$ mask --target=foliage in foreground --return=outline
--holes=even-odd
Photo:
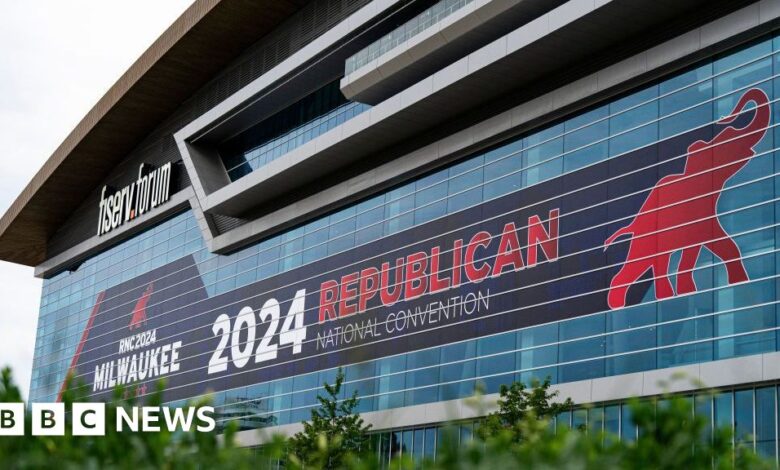
[[[704,418],[691,416],[691,402],[680,396],[666,396],[657,401],[634,401],[631,405],[633,417],[639,429],[639,438],[632,442],[619,441],[614,435],[563,428],[555,431],[549,419],[570,404],[553,402],[555,395],[549,392],[549,382],[527,389],[517,383],[503,389],[498,411],[487,417],[474,439],[458,445],[457,427],[446,428],[435,461],[414,462],[409,456],[393,458],[390,469],[495,469],[512,468],[571,469],[750,469],[773,468],[773,464],[757,456],[751,450],[732,446],[732,433],[725,429],[709,430]],[[164,469],[229,468],[236,470],[247,468],[266,468],[280,459],[289,468],[342,468],[357,470],[381,468],[375,452],[366,448],[365,436],[368,429],[354,412],[357,396],[341,402],[337,401],[343,381],[342,377],[332,386],[325,387],[326,397],[320,397],[321,408],[315,412],[317,419],[302,435],[290,441],[277,437],[260,452],[235,447],[235,428],[228,427],[222,437],[209,433],[119,433],[107,426],[106,437],[71,436],[67,429],[64,437],[0,437],[0,462],[3,468],[49,468]],[[6,368],[0,378],[0,402],[19,402],[21,396]],[[133,406],[135,401],[122,399],[118,390],[113,403],[107,406],[107,419],[112,420],[117,406]],[[66,406],[82,397],[71,391],[63,396]],[[146,404],[160,404],[159,391]],[[340,425],[348,429],[346,436],[338,430]]]
[[[26,436],[0,436],[0,467],[14,469],[41,468],[76,469],[88,468],[111,469],[187,469],[229,467],[234,470],[257,468],[255,457],[249,449],[235,448],[234,441],[235,429],[228,427],[223,438],[217,436],[216,432],[206,433],[191,432],[174,435],[166,430],[152,433],[117,432],[114,427],[117,406],[135,406],[135,399],[123,399],[123,390],[117,389],[114,395],[114,401],[106,406],[106,436],[72,436],[69,423],[65,427],[66,436],[30,436],[31,424],[30,413],[25,413]],[[18,387],[14,384],[10,370],[5,368],[0,379],[0,402],[22,402]],[[85,401],[81,391],[77,389],[64,392],[62,399],[68,411],[73,401]],[[144,405],[159,406],[162,395],[158,390]],[[193,406],[205,405],[207,403],[198,403]]]
[[[539,419],[531,409],[511,427],[506,427],[491,435],[481,437],[464,446],[457,447],[454,439],[449,439],[435,462],[426,464],[426,468],[437,469],[515,468],[584,469],[698,469],[722,468],[755,469],[774,467],[750,451],[740,448],[734,449],[731,444],[731,431],[724,429],[708,431],[704,418],[692,418],[690,402],[681,397],[669,396],[660,401],[634,401],[631,405],[635,421],[639,430],[639,438],[634,442],[619,441],[618,437],[606,433],[560,428],[556,432],[548,419]]]
[[[366,426],[362,418],[354,411],[359,402],[356,390],[350,398],[342,400],[338,399],[346,376],[339,368],[334,385],[324,383],[325,396],[318,394],[319,408],[311,410],[311,420],[303,423],[304,430],[293,436],[289,441],[289,458],[292,464],[312,468],[337,468],[344,465],[346,456],[357,454],[367,443],[370,425]]]
[[[499,395],[498,410],[488,415],[484,421],[477,429],[477,435],[484,440],[494,436],[502,434],[508,430],[513,442],[519,442],[523,439],[525,419],[532,416],[538,420],[549,421],[557,415],[572,408],[573,402],[568,398],[562,402],[555,402],[558,392],[550,392],[551,381],[548,377],[543,383],[534,383],[530,389],[521,382],[515,382],[510,385],[501,385]]]
[[[390,469],[494,469],[512,468],[597,470],[610,469],[750,469],[775,468],[772,463],[754,454],[752,450],[732,445],[732,432],[728,429],[709,429],[704,417],[692,417],[690,401],[683,397],[670,395],[654,400],[634,401],[630,404],[639,435],[636,441],[627,442],[607,433],[553,427],[551,421],[557,414],[572,407],[571,400],[554,401],[557,394],[549,392],[550,382],[546,381],[529,388],[519,383],[502,388],[497,411],[488,415],[477,430],[475,440],[458,444],[458,427],[452,426],[444,430],[443,441],[437,451],[436,459],[416,462],[407,456],[397,457],[390,462]],[[337,443],[324,438],[308,451],[313,453],[306,468],[345,468],[357,470],[380,468],[374,451],[361,456],[346,452],[341,465],[322,465]]]

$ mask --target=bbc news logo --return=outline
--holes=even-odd
[[[138,432],[159,432],[165,429],[171,432],[180,431],[188,432],[192,430],[199,432],[209,432],[215,430],[214,408],[210,406],[178,408],[143,406],[142,407],[116,408],[115,430],[119,432],[125,431]],[[104,436],[106,432],[106,405],[102,403],[73,403],[69,425],[74,436]],[[64,436],[67,422],[64,403],[34,403],[31,407],[31,435],[36,436]],[[25,434],[25,407],[23,403],[0,403],[0,436],[21,436]]]

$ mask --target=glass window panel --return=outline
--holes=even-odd
[[[609,105],[609,109],[610,119],[614,119],[618,115],[627,112],[636,112],[637,108],[641,108],[647,104],[647,102],[656,102],[655,100],[658,96],[659,87],[656,85],[652,85],[613,101]],[[636,121],[639,122],[646,122],[644,121]]]
[[[606,122],[605,118],[608,116],[609,112],[608,106],[604,105],[579,114],[570,118],[564,122],[564,127],[566,132],[569,133],[572,131],[582,130],[582,128],[592,123],[600,122]]]
[[[622,309],[611,312],[606,317],[606,331],[617,331],[625,329],[634,328],[652,324],[656,322],[656,312],[657,304],[653,303],[649,304],[640,304],[635,306]]]
[[[774,328],[776,324],[775,306],[767,306],[721,314],[716,317],[716,336],[722,336],[734,335],[757,330]],[[775,335],[773,331],[733,337],[719,340],[716,346],[716,359],[726,358],[772,351],[776,349]]]
[[[515,153],[494,162],[486,164],[484,168],[484,182],[485,180],[484,194],[486,199],[491,199],[518,190],[522,185],[522,174],[520,171],[522,164],[522,157],[520,153]]]
[[[399,457],[401,455],[402,443],[402,431],[395,431],[390,433],[391,437],[390,444],[390,454],[391,458]]]
[[[423,350],[407,354],[407,358],[406,361],[408,369],[422,368],[439,364],[440,351],[436,348],[430,348],[432,349]]]
[[[418,461],[422,459],[424,455],[425,441],[425,429],[414,429],[414,439],[413,452],[415,460]]]
[[[445,181],[417,191],[415,195],[415,211],[414,222],[416,226],[442,216],[446,214],[447,210],[447,192],[448,183]]]
[[[477,354],[480,356],[514,350],[516,343],[516,333],[512,332],[481,338],[477,342]]]
[[[615,436],[615,437],[619,436],[620,428],[620,405],[609,405],[604,408],[604,431]]]
[[[560,414],[556,416],[556,429],[560,429],[564,427],[569,428],[571,427],[572,411],[565,411],[560,413]]]
[[[604,355],[606,342],[604,337],[593,338],[563,343],[559,344],[559,354],[561,362],[567,362],[596,357]]]
[[[472,358],[476,356],[476,343],[474,340],[446,345],[441,347],[441,360],[443,363]]]
[[[603,160],[607,158],[609,149],[609,144],[606,142],[601,142],[584,148],[580,148],[567,153],[564,158],[564,172],[570,172]]]
[[[375,198],[357,206],[356,225],[357,231],[355,235],[355,244],[360,245],[380,238],[383,234],[383,226],[382,222],[384,215],[384,211],[383,198]]]
[[[484,163],[487,164],[494,163],[500,161],[506,160],[507,158],[515,156],[519,154],[523,147],[523,139],[515,139],[489,151],[484,154]]]
[[[309,373],[311,374],[299,375],[293,377],[293,389],[296,390],[313,389],[319,387],[318,377],[318,373]]]
[[[376,363],[373,361],[368,361],[348,366],[345,370],[345,378],[349,381],[374,377],[376,374]]]
[[[258,267],[258,278],[263,279],[278,273],[279,267],[278,261],[281,251],[281,247],[273,247],[259,253],[260,264]]]
[[[751,45],[724,54],[713,62],[713,69],[716,74],[732,70],[750,62],[754,62],[772,53],[772,44],[771,40],[762,40]]]
[[[712,436],[713,410],[712,397],[708,394],[694,396],[694,407],[695,415],[703,420],[705,427],[705,431],[701,439],[709,441]]]
[[[542,366],[551,365],[556,363],[558,359],[558,345],[549,345],[551,346],[539,347],[522,351],[518,353],[520,362],[519,364],[522,369],[536,368]]]
[[[751,86],[758,86],[763,85],[768,88],[772,85],[765,80],[772,76],[772,62],[771,58],[767,58],[747,64],[736,69],[725,73],[715,78],[714,83],[714,93],[717,98],[715,102],[715,113],[716,117],[726,116],[730,113],[742,93],[742,89]],[[738,90],[740,90],[736,93],[729,93]]]
[[[603,432],[604,428],[604,411],[603,407],[595,406],[590,409],[588,415],[588,432],[597,434]]]
[[[406,384],[407,388],[421,387],[439,383],[439,367],[430,367],[428,368],[412,371],[406,373]]]
[[[664,139],[709,124],[714,120],[712,103],[708,101],[713,95],[713,89],[711,80],[679,90],[661,98],[659,103],[661,119],[659,125],[659,138]]]
[[[560,124],[530,135],[523,140],[522,166],[527,169],[524,173],[524,185],[531,185],[561,174],[563,162],[561,158],[554,158],[563,156],[563,138],[559,137],[563,131],[563,125]]]
[[[454,178],[460,175],[471,173],[473,171],[480,170],[484,162],[484,155],[477,155],[477,156],[469,158],[454,164],[448,169],[448,175],[450,179]]]
[[[436,449],[436,428],[431,427],[425,429],[425,446],[424,455],[426,458],[433,459],[435,455]]]
[[[735,438],[738,442],[742,442],[751,445],[754,433],[753,426],[753,389],[747,390],[739,390],[734,393],[734,411],[735,433]]]
[[[712,336],[712,317],[705,317],[661,325],[658,326],[658,345],[663,346],[692,341],[698,339],[708,338]]]
[[[634,442],[637,438],[637,428],[634,422],[631,407],[629,404],[621,404],[621,440],[628,442]]]
[[[726,288],[719,289],[715,292],[716,310],[725,310],[734,309],[742,307],[748,307],[754,304],[771,302],[774,298],[774,290],[775,284],[770,280],[753,282],[741,284]],[[716,281],[718,285],[727,285],[727,281],[726,272],[718,273]]]
[[[473,436],[473,424],[470,423],[466,424],[460,425],[460,444],[466,444],[472,440]]]
[[[587,146],[597,141],[603,140],[609,136],[609,120],[601,120],[591,125],[575,130],[570,130],[570,121],[566,122],[567,132],[564,137],[564,151],[567,153]],[[602,112],[602,117],[606,117],[606,112]],[[575,127],[571,126],[572,129]]]
[[[699,294],[668,299],[662,302],[655,304],[658,312],[658,322],[664,322],[701,315],[713,312],[712,292],[705,292]],[[699,278],[697,276],[697,287],[702,288],[698,282]]]
[[[484,386],[487,393],[495,393],[499,391],[501,385],[510,385],[514,380],[514,372],[516,368],[515,361],[516,354],[512,353],[507,353],[499,355],[477,360],[477,376]]]
[[[474,165],[482,162],[483,158],[475,158],[466,161],[471,165],[458,164],[449,169],[450,178],[448,182],[448,203],[447,212],[453,212],[480,203],[482,198],[483,169],[479,167],[471,169]]]
[[[544,325],[525,329],[518,331],[518,346],[522,348],[554,343],[558,340],[558,323],[551,323]]]
[[[561,382],[566,382],[591,379],[596,378],[603,377],[605,372],[605,363],[604,359],[596,359],[598,360],[585,361],[558,366],[558,377]]]
[[[614,156],[623,154],[656,142],[657,142],[659,137],[658,132],[658,124],[654,122],[623,133],[610,139],[609,144],[609,155]]]
[[[303,391],[299,391],[293,394],[292,399],[292,407],[302,407],[308,405],[316,405],[317,401],[318,389]],[[305,414],[306,418],[308,419],[308,413]]]
[[[724,428],[733,429],[733,398],[731,392],[723,392],[714,396],[714,423],[717,428]]]
[[[613,334],[606,336],[606,354],[614,354],[652,348],[656,346],[656,336],[655,327],[649,327]]]
[[[405,430],[403,432],[401,446],[401,454],[405,456],[408,455],[413,455],[414,437],[414,430]]]
[[[658,368],[662,368],[699,362],[703,362],[712,360],[713,354],[713,345],[711,341],[697,343],[659,349],[657,355],[657,360]]]
[[[385,468],[390,457],[391,438],[389,432],[384,432],[380,434],[379,441],[379,451],[378,449],[380,464],[384,469]]]
[[[588,410],[583,408],[573,410],[572,421],[572,428],[578,430],[587,430],[587,422]]]
[[[565,340],[601,334],[605,332],[605,325],[606,317],[603,313],[596,315],[590,315],[585,317],[564,321],[559,324],[560,339]]]
[[[386,202],[384,214],[385,221],[384,224],[384,232],[386,235],[400,231],[413,225],[414,219],[414,201],[413,186],[406,185],[390,191],[386,195]]]
[[[561,175],[563,172],[563,158],[562,156],[537,164],[531,165],[530,167],[523,171],[523,186],[530,186],[555,177]]]
[[[355,243],[355,237],[354,233],[356,225],[356,221],[355,217],[350,217],[346,219],[338,222],[331,225],[329,230],[328,255],[333,254],[352,248]]]
[[[656,356],[656,352],[652,350],[629,354],[623,354],[613,357],[606,358],[606,375],[617,375],[651,370],[657,368]]]
[[[442,365],[440,369],[440,377],[441,383],[439,400],[448,400],[470,396],[474,393],[474,381],[469,379],[473,379],[475,376],[476,361],[471,360],[454,364]]]
[[[755,427],[756,451],[761,455],[774,457],[776,453],[776,400],[775,395],[776,387],[758,387],[755,391],[756,409],[755,413],[756,419]]]

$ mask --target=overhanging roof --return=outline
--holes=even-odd
[[[91,192],[127,154],[187,99],[248,47],[268,33],[303,5],[305,0],[196,0],[136,61],[94,106],[52,154],[0,219],[0,260],[31,266],[45,261],[47,241]]]

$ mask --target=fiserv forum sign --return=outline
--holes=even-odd
[[[71,364],[96,397],[107,397],[113,385],[137,385],[144,393],[159,376],[167,380],[165,400],[178,400],[214,390],[224,390],[598,312],[635,304],[650,294],[660,298],[696,292],[696,283],[681,271],[672,286],[668,277],[670,252],[682,252],[686,267],[693,266],[702,247],[708,248],[725,267],[730,285],[749,279],[738,246],[718,223],[717,203],[726,182],[754,157],[754,148],[766,133],[770,113],[765,93],[753,89],[744,95],[734,110],[741,111],[752,101],[758,108],[588,167],[299,267],[219,295],[210,294],[198,265],[190,255],[100,293]],[[695,225],[696,237],[678,232]],[[650,224],[674,235],[659,235]],[[259,265],[276,259],[259,257]]]
[[[155,208],[169,199],[171,179],[171,163],[169,162],[159,167],[149,170],[150,165],[142,163],[139,168],[137,180],[107,196],[110,189],[107,185],[102,188],[99,204],[99,210],[97,236],[102,235],[143,214]]]

